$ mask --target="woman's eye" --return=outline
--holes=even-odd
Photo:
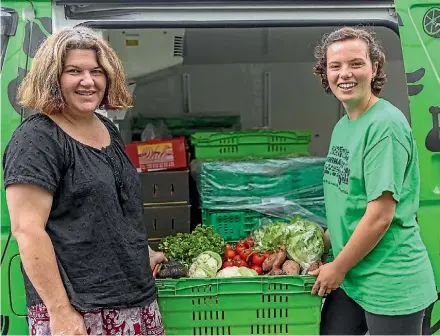
[[[352,66],[356,68],[358,68],[362,66],[364,64],[360,63],[353,63]]]
[[[70,69],[66,72],[71,73],[78,73],[80,72],[76,69]]]

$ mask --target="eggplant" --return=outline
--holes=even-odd
[[[159,271],[157,275],[157,278],[175,278],[175,279],[183,277],[188,277],[188,271],[185,266],[183,266],[180,262],[176,261],[170,261],[170,262],[162,264]]]

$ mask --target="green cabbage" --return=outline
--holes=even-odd
[[[298,217],[295,217],[290,225],[290,232],[286,240],[286,248],[287,256],[298,263],[304,270],[314,263],[320,260],[324,252],[324,241],[323,232],[319,225],[309,220]]]
[[[205,251],[195,258],[189,270],[189,277],[196,278],[212,278],[216,276],[217,272],[222,266],[222,258],[218,253],[210,251]]]
[[[239,277],[254,277],[258,276],[258,273],[254,270],[246,267],[242,267],[232,266],[231,267],[227,267],[218,272],[217,275],[218,278]]]

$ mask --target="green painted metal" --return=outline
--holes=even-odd
[[[420,158],[421,185],[420,206],[418,217],[423,240],[427,247],[434,270],[438,292],[440,292],[440,192],[440,130],[439,126],[440,106],[440,0],[395,0],[396,9],[400,18],[399,29],[403,54],[405,71],[407,75],[408,89],[410,106],[411,124],[417,144]],[[430,314],[430,334],[434,333],[440,335],[440,300],[438,300]]]
[[[1,76],[1,112],[0,116],[1,134],[1,158],[12,133],[21,121],[20,108],[15,104],[14,95],[21,79],[32,62],[32,57],[27,57],[35,50],[35,46],[41,41],[43,35],[48,36],[51,30],[52,3],[48,1],[36,1],[32,4],[30,1],[19,1],[3,0],[1,6],[15,10],[18,15],[18,21],[15,35],[9,37]],[[1,253],[1,335],[23,335],[28,334],[28,326],[25,318],[26,314],[26,305],[23,279],[21,271],[18,247],[16,242],[10,233],[10,220],[6,204],[3,178],[1,178]],[[29,21],[23,19],[23,11],[32,9],[33,4],[35,14],[33,21],[32,38],[28,39],[31,31]],[[0,167],[0,173],[3,177],[3,169]]]
[[[440,231],[439,227],[440,209],[440,153],[438,115],[440,107],[440,33],[440,0],[394,0],[399,17],[399,27],[409,94],[411,121],[420,154],[421,188],[421,202],[418,217],[423,239],[427,247],[434,269],[437,285],[440,292]],[[47,36],[51,31],[52,0],[24,1],[3,0],[1,6],[15,9],[19,17],[16,35],[9,37],[1,78],[1,102],[0,125],[1,157],[12,133],[21,121],[20,110],[13,101],[9,100],[8,92],[15,92],[18,84],[17,77],[24,75],[32,60],[32,55],[28,57],[26,52],[26,32],[29,22],[23,19],[23,10],[34,8],[35,14],[32,44],[43,35]],[[10,222],[5,199],[3,180],[1,178],[1,249],[2,253],[1,274],[1,335],[19,335],[28,334],[28,328],[24,315],[26,311],[22,276],[19,268],[18,249],[16,242],[10,235]],[[426,333],[440,335],[440,300],[428,312]],[[234,303],[237,297],[233,295]]]

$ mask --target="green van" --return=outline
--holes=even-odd
[[[324,33],[345,25],[371,26],[384,46],[388,61],[386,71],[389,76],[382,95],[400,108],[411,123],[419,149],[421,178],[421,198],[418,221],[435,273],[437,288],[440,293],[440,0],[313,0],[309,1],[291,0],[278,1],[264,0],[209,0],[204,1],[176,0],[94,0],[3,0],[1,6],[1,155],[19,122],[34,112],[22,108],[16,102],[16,89],[29,69],[38,47],[45,38],[58,29],[85,24],[99,30],[121,57],[135,101],[133,109],[116,113],[104,112],[117,124],[126,142],[138,140],[142,131],[135,122],[139,118],[213,115],[220,116],[239,115],[244,128],[306,128],[312,130],[311,155],[326,156],[332,128],[343,112],[341,105],[331,96],[325,94],[312,74],[313,48]],[[3,184],[1,190],[1,335],[28,335],[26,302],[18,248],[11,231]],[[424,334],[440,334],[440,299],[429,310],[424,323]]]

